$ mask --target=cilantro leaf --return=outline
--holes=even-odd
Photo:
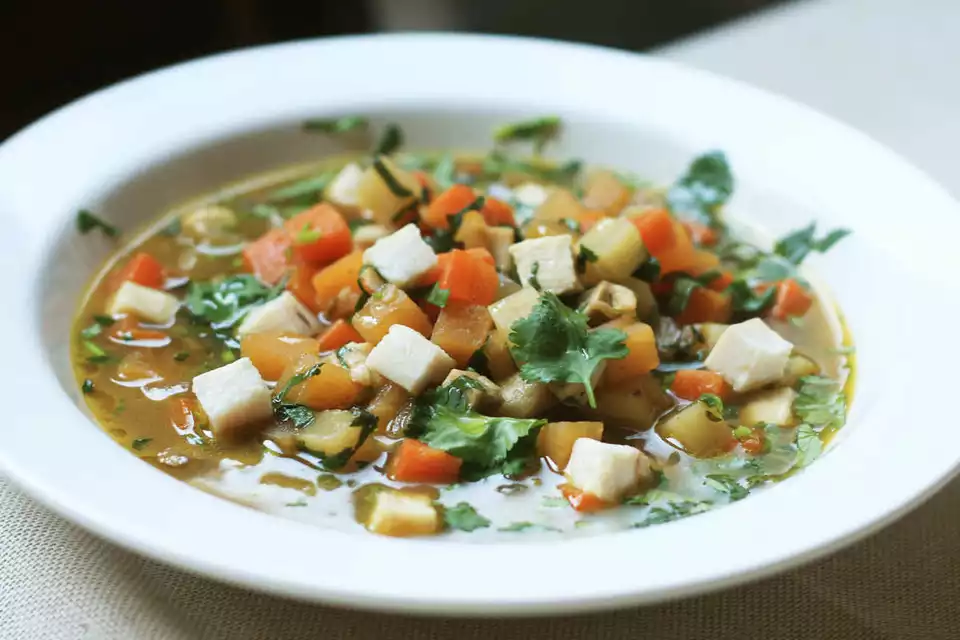
[[[667,201],[671,211],[683,217],[694,218],[715,226],[722,226],[718,210],[730,197],[734,188],[734,180],[725,155],[722,151],[712,151],[696,158],[691,164],[686,172],[673,186],[667,194]]]
[[[846,400],[839,382],[835,380],[821,376],[806,376],[801,378],[798,393],[793,405],[794,413],[805,423],[818,427],[838,428],[843,425],[846,417]]]
[[[704,484],[714,489],[719,492],[727,494],[731,501],[737,501],[749,496],[749,489],[741,485],[736,479],[729,475],[725,474],[710,474],[705,477]]]
[[[304,223],[303,228],[296,232],[294,239],[295,244],[300,245],[310,244],[314,243],[323,237],[323,232],[321,229],[313,228],[308,223]]]
[[[645,519],[632,525],[633,528],[644,528],[652,525],[664,523],[705,512],[711,508],[712,503],[708,501],[700,501],[683,500],[679,501],[668,501],[664,507],[652,507],[647,513]]]
[[[184,302],[187,309],[194,317],[205,321],[216,329],[232,327],[254,306],[271,300],[281,294],[286,283],[282,282],[273,287],[268,287],[251,275],[243,274],[227,277],[223,279],[204,283],[191,282]]]
[[[451,154],[446,154],[439,159],[434,168],[433,173],[433,178],[441,189],[446,189],[456,183],[456,164],[454,158]]]
[[[558,136],[561,126],[561,119],[556,116],[545,116],[532,119],[503,125],[494,130],[494,140],[498,143],[529,141],[533,142],[535,152],[539,154],[548,141],[554,140]]]
[[[105,222],[88,210],[81,210],[77,213],[76,220],[76,225],[77,229],[81,234],[85,235],[95,229],[100,229],[103,234],[112,238],[119,235],[119,230],[117,227]]]
[[[818,240],[815,236],[816,223],[812,222],[808,226],[792,232],[777,241],[774,247],[774,254],[781,256],[794,265],[799,265],[811,252],[816,251],[821,253],[825,252],[842,239],[850,234],[850,230],[843,228],[834,229]]]
[[[396,179],[396,178],[383,162],[381,158],[376,157],[371,165],[394,196],[401,198],[412,197],[414,194]]]
[[[814,428],[807,424],[802,424],[797,428],[796,440],[798,455],[796,466],[801,468],[806,466],[813,462],[822,453],[823,447],[823,443],[818,432]]]
[[[427,302],[442,308],[446,306],[451,292],[447,289],[440,288],[439,283],[436,283],[430,290],[426,298]]]
[[[473,506],[466,502],[461,502],[452,507],[444,507],[443,512],[443,516],[444,522],[447,528],[461,530],[467,532],[471,532],[477,529],[490,527],[491,521],[478,513]]]
[[[139,451],[145,448],[152,440],[152,438],[146,437],[141,437],[133,440],[131,444],[132,448]]]
[[[302,204],[313,204],[319,200],[323,192],[336,175],[334,172],[327,172],[316,176],[311,176],[294,182],[274,190],[267,194],[267,201],[272,204],[295,201]],[[261,206],[260,211],[266,212]]]
[[[338,134],[367,129],[370,124],[366,118],[359,116],[347,116],[334,119],[309,119],[303,122],[302,127],[304,131],[315,133]]]
[[[83,380],[81,387],[81,391],[85,394],[90,394],[95,390],[95,386],[93,381],[89,378]]]
[[[395,152],[403,144],[404,138],[403,133],[400,127],[394,123],[390,123],[386,127],[379,140],[374,150],[374,155],[389,155]]]
[[[580,383],[584,384],[590,407],[597,407],[591,377],[604,359],[622,359],[629,353],[625,344],[626,334],[618,329],[600,329],[588,331],[587,320],[584,314],[566,307],[554,292],[542,292],[537,305],[530,315],[512,324],[510,336],[511,351],[517,361],[521,363],[520,372],[523,379],[532,382],[543,382]]]

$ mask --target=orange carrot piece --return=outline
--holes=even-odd
[[[604,377],[609,384],[616,384],[650,372],[660,364],[660,360],[653,329],[649,325],[642,323],[637,323],[624,329],[627,336],[625,343],[629,353],[623,359],[608,359]]]
[[[677,322],[682,325],[707,322],[725,323],[729,321],[732,310],[732,301],[729,294],[715,291],[705,288],[697,288],[692,291],[686,307],[676,318]]]
[[[495,266],[463,250],[452,250],[438,282],[438,287],[449,292],[449,301],[480,305],[488,305],[494,302],[499,286],[499,279]]]
[[[516,226],[516,223],[513,208],[508,204],[498,199],[490,197],[486,197],[481,212],[486,223],[491,226],[505,225],[512,226]]]
[[[297,299],[315,313],[323,311],[317,303],[317,299],[316,292],[313,285],[313,278],[318,270],[309,263],[296,264],[292,271],[286,285],[286,289],[292,293]]]
[[[348,254],[353,248],[352,235],[348,225],[342,214],[334,207],[327,203],[321,203],[294,216],[285,223],[284,227],[291,238],[294,253],[306,260],[319,263],[330,263]]]
[[[796,279],[787,279],[778,283],[775,303],[771,311],[771,316],[779,320],[786,320],[791,317],[803,316],[809,310],[813,303],[813,297]]]
[[[243,261],[247,270],[265,283],[272,285],[277,283],[283,278],[289,265],[288,250],[292,244],[286,230],[277,228],[268,231],[256,240],[246,245],[242,252]]]
[[[711,371],[690,369],[677,371],[669,389],[678,397],[687,400],[694,401],[704,394],[712,394],[726,400],[732,391],[731,387],[720,374]]]
[[[668,252],[676,246],[678,240],[673,219],[666,209],[657,209],[629,219],[637,228],[649,253],[658,258],[660,254]]]
[[[170,411],[169,415],[172,426],[179,432],[187,432],[192,431],[196,423],[195,412],[195,400],[185,397],[175,397],[170,399],[171,403],[169,406]]]
[[[350,342],[363,342],[363,338],[353,327],[350,323],[343,319],[339,319],[319,337],[318,341],[319,345],[319,351],[324,352],[336,350]]]
[[[662,275],[681,271],[692,273],[697,270],[697,266],[705,260],[704,256],[698,255],[688,234],[679,222],[673,221],[675,243],[672,247],[658,254],[654,254],[660,264]]]
[[[593,494],[585,492],[578,488],[570,484],[565,483],[558,486],[564,497],[576,511],[587,513],[599,511],[614,506]]]
[[[403,440],[388,464],[389,476],[393,480],[402,482],[448,484],[458,481],[462,460],[444,451],[430,447],[416,440],[408,439]]]
[[[718,276],[706,285],[710,290],[721,292],[727,289],[727,288],[734,280],[732,273],[726,270],[721,270]]]
[[[362,252],[358,251],[347,255],[317,272],[312,279],[312,284],[315,291],[315,299],[318,309],[322,311],[328,308],[336,299],[342,290],[346,289],[359,295],[360,289],[357,281],[363,264],[362,257]]]
[[[143,252],[137,252],[115,276],[114,282],[116,287],[126,281],[130,281],[143,286],[160,289],[164,285],[165,277],[163,266],[150,254]]]
[[[451,261],[453,252],[438,253],[438,263],[429,271],[419,278],[416,284],[417,287],[423,287],[431,285],[439,281]],[[486,248],[480,247],[464,250],[467,254],[492,266],[495,266],[495,260],[491,253]]]
[[[718,242],[718,237],[716,231],[707,225],[699,222],[691,221],[681,223],[694,243],[700,246],[705,246],[709,247],[714,245]]]
[[[471,187],[461,184],[455,184],[445,191],[439,194],[428,206],[422,216],[423,221],[434,229],[449,229],[449,217],[458,213],[476,200],[477,196]]]
[[[324,363],[318,374],[294,386],[286,396],[289,402],[303,404],[317,411],[332,409],[348,409],[355,403],[364,389],[363,385],[356,383],[347,369],[329,361]],[[277,387],[282,390],[295,374],[301,374],[314,365],[323,362],[317,354],[311,353],[303,355],[285,369],[278,381]]]

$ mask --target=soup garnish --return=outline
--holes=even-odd
[[[125,247],[94,283],[78,315],[73,352],[80,390],[104,429],[138,456],[197,487],[258,508],[342,528],[361,526],[381,535],[513,536],[534,533],[573,535],[669,522],[742,498],[812,462],[845,419],[852,350],[829,303],[822,301],[798,269],[810,253],[828,251],[848,233],[841,228],[819,236],[813,224],[786,235],[767,252],[727,225],[721,211],[734,190],[734,179],[722,152],[702,154],[670,188],[653,187],[625,173],[545,160],[539,153],[561,133],[560,119],[545,117],[497,128],[494,149],[486,155],[404,153],[402,129],[388,124],[368,155],[329,159],[171,212],[138,245]],[[366,118],[352,116],[304,122],[307,133],[367,139],[372,129]],[[87,210],[77,215],[78,230],[116,236],[119,231]],[[516,153],[528,143],[534,155]]]

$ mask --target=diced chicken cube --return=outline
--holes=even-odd
[[[364,249],[368,248],[383,238],[387,237],[391,232],[386,226],[375,224],[362,225],[354,232],[353,237],[355,246],[360,249]]]
[[[723,333],[705,361],[705,367],[720,374],[738,393],[758,388],[781,379],[788,361],[793,345],[767,326],[762,320],[756,318],[728,327]]]
[[[267,332],[290,333],[301,335],[316,335],[322,328],[315,314],[305,306],[289,291],[284,291],[281,295],[249,311],[237,329],[238,336],[242,337],[251,334]]]
[[[796,421],[793,411],[793,404],[797,394],[794,390],[788,387],[781,388],[759,392],[748,402],[741,407],[739,414],[739,423],[748,426],[753,426],[759,423],[769,423],[784,427],[793,426]]]
[[[326,199],[336,204],[347,206],[358,206],[358,188],[363,177],[364,173],[362,168],[356,163],[351,162],[343,167],[337,175],[326,188],[325,193]]]
[[[403,537],[435,534],[441,530],[442,524],[439,512],[429,495],[389,489],[382,489],[375,494],[366,524],[368,530],[383,535]]]
[[[271,395],[270,390],[249,358],[240,358],[232,363],[196,376],[193,380],[192,388],[209,420],[215,437],[228,440],[237,438],[245,433],[248,429],[266,421],[272,417]]]
[[[380,375],[368,365],[367,361],[373,348],[373,344],[366,342],[362,343],[350,342],[336,351],[336,357],[338,364],[349,371],[354,382],[369,387],[375,387],[380,386],[382,379]]]
[[[366,365],[416,396],[430,384],[440,383],[457,364],[447,353],[418,332],[403,325],[392,325],[388,332],[372,350],[367,359]]]
[[[489,306],[488,310],[498,331],[504,338],[508,338],[513,324],[517,321],[528,316],[537,304],[539,300],[539,294],[536,290],[529,288],[524,288],[519,291],[508,296]]]
[[[467,377],[476,382],[479,388],[472,386],[468,388],[465,394],[468,405],[472,408],[487,411],[495,410],[500,404],[500,396],[501,388],[487,377],[473,371],[454,369],[447,376],[441,386],[448,385],[462,377]]]
[[[112,316],[131,314],[149,322],[164,324],[172,320],[180,305],[179,300],[171,294],[155,289],[143,286],[130,281],[125,281],[118,289],[107,306],[106,312]]]
[[[525,287],[533,287],[536,283],[541,290],[554,292],[560,295],[581,290],[581,286],[576,273],[571,236],[564,234],[526,240],[511,246],[509,250],[515,264],[521,284]]]
[[[435,267],[437,263],[437,257],[434,251],[422,238],[419,230],[415,224],[409,224],[396,232],[377,241],[363,253],[363,263],[371,265],[388,281],[402,287],[412,284],[420,277]]]
[[[572,484],[586,493],[590,493],[607,502],[619,502],[625,495],[638,487],[644,471],[649,471],[649,465],[645,455],[638,449],[630,446],[605,443],[589,438],[580,438],[575,441],[565,472],[567,477]]]

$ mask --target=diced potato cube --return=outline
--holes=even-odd
[[[394,233],[379,240],[363,252],[363,262],[373,266],[388,281],[402,287],[413,284],[416,280],[436,266],[437,256],[431,247],[422,239],[419,228],[413,224],[409,224]]]
[[[523,418],[539,417],[547,410],[557,403],[557,399],[546,384],[535,382],[524,381],[518,372],[501,383],[501,397],[502,403],[498,413],[508,417]]]
[[[569,461],[575,441],[581,438],[588,438],[601,441],[603,432],[603,422],[580,422],[552,422],[542,427],[537,440],[537,450],[539,455],[550,458],[558,471],[563,471]]]
[[[285,291],[276,298],[254,308],[247,313],[237,330],[237,335],[241,338],[248,335],[259,333],[285,333],[309,336],[317,334],[322,328],[315,314],[305,306],[289,291]]]
[[[494,380],[501,381],[512,375],[517,371],[515,363],[509,349],[506,337],[499,331],[494,331],[488,336],[487,340],[482,349],[482,353],[486,357],[487,367]]]
[[[696,401],[669,415],[656,426],[659,435],[675,446],[695,457],[702,458],[714,457],[730,451],[736,444],[730,425],[724,419],[718,419],[707,405],[702,402]]]
[[[705,360],[705,366],[709,369],[721,374],[737,392],[744,392],[781,380],[793,345],[767,326],[762,320],[756,318],[728,327],[721,335],[716,345]]]
[[[603,281],[583,294],[580,299],[580,308],[587,317],[591,326],[595,326],[620,317],[634,318],[636,313],[637,299],[632,290],[624,286]]]
[[[382,489],[373,498],[373,505],[366,523],[367,530],[383,535],[401,537],[437,534],[442,528],[442,519],[438,510],[428,495],[389,489]]]
[[[398,384],[412,394],[417,395],[429,385],[439,383],[456,366],[456,362],[439,347],[428,340],[416,331],[403,325],[393,325],[387,334],[374,348],[367,359],[367,365],[385,377]]]
[[[107,314],[113,316],[131,314],[150,322],[164,324],[170,322],[175,315],[180,305],[179,300],[171,294],[155,289],[137,284],[131,281],[125,281],[114,294],[106,309]]]
[[[467,402],[471,408],[486,412],[494,411],[499,407],[501,400],[500,394],[501,388],[488,378],[473,371],[454,369],[445,378],[441,386],[446,386],[462,377],[470,378],[478,384],[480,388],[469,387],[465,394]]]
[[[390,226],[395,215],[417,201],[420,197],[422,188],[415,176],[399,167],[389,158],[381,156],[378,160],[380,169],[374,164],[365,169],[356,187],[356,205],[371,212],[378,223]],[[393,180],[385,179],[381,171],[392,177]]]
[[[585,209],[583,205],[569,190],[560,188],[552,188],[548,193],[542,204],[537,207],[534,213],[534,217],[540,220],[558,221],[564,218],[576,220]]]
[[[760,423],[769,423],[784,427],[795,426],[796,420],[793,411],[793,403],[797,396],[796,392],[787,386],[782,388],[761,391],[757,393],[745,404],[741,408],[739,414],[739,423],[748,426],[754,426]]]
[[[378,418],[377,432],[381,434],[387,433],[388,425],[394,420],[411,398],[409,393],[399,385],[388,382],[378,389],[376,394],[367,407],[368,411]]]
[[[487,248],[493,256],[498,270],[502,272],[508,271],[512,264],[512,258],[509,250],[514,242],[514,229],[507,227],[488,227],[486,231],[487,241]]]
[[[585,271],[582,277],[585,284],[594,284],[603,280],[618,281],[629,277],[648,256],[637,227],[624,218],[608,218],[602,220],[595,225],[580,239],[579,247],[585,247],[595,256],[596,260],[588,260],[585,265]]]
[[[515,264],[520,282],[525,287],[534,287],[534,280],[541,290],[554,292],[559,295],[579,291],[581,287],[576,271],[571,236],[566,234],[526,240],[511,246],[509,250]]]
[[[486,307],[478,305],[448,304],[440,313],[434,326],[431,340],[457,361],[457,366],[466,367],[474,353],[482,348],[493,326],[492,320]]]
[[[607,216],[616,216],[629,202],[631,194],[630,189],[613,172],[606,170],[600,170],[589,173],[586,180],[583,202],[588,209],[602,210]]]
[[[351,162],[343,167],[337,175],[330,183],[325,190],[325,198],[335,204],[354,207],[359,205],[358,196],[359,187],[364,177],[364,171],[356,162]]]
[[[314,422],[299,431],[296,436],[298,444],[301,448],[321,456],[334,456],[356,447],[363,432],[362,427],[356,424],[357,419],[354,413],[348,410],[328,410],[317,413]]]
[[[649,375],[644,375],[629,380],[621,384],[600,387],[596,392],[597,404],[596,409],[584,408],[586,415],[603,420],[606,424],[637,431],[644,431],[650,428],[663,413],[672,406],[673,400],[665,393],[657,380]]]
[[[516,321],[528,317],[539,302],[539,294],[536,290],[529,288],[524,288],[519,292],[512,294],[489,306],[488,310],[498,331],[505,339],[509,338],[512,326]]]
[[[264,423],[272,417],[271,392],[249,358],[241,358],[229,364],[196,376],[192,382],[192,389],[208,418],[215,437],[227,440],[236,439],[245,434],[252,428]]]
[[[638,449],[631,446],[605,443],[589,438],[579,438],[574,443],[565,473],[572,484],[586,493],[594,495],[602,500],[613,503],[619,502],[625,495],[638,487],[641,480],[642,461],[646,456]]]

